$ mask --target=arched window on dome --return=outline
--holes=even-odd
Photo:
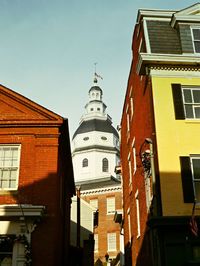
[[[108,167],[109,165],[107,157],[106,159],[105,157],[102,161],[102,171],[104,172],[108,172]]]
[[[84,158],[82,162],[82,167],[88,167],[88,159],[86,158]]]

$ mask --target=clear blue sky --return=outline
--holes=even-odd
[[[85,105],[88,100],[88,91],[93,83],[94,63],[98,62],[97,71],[104,79],[98,83],[104,91],[103,100],[108,105],[107,112],[112,117],[114,126],[120,123],[121,115],[131,60],[131,41],[138,8],[149,8],[178,10],[194,4],[196,1],[166,0],[97,0],[0,0],[0,83],[25,96],[47,108],[69,119],[71,137],[77,127]]]

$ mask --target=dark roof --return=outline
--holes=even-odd
[[[118,133],[115,128],[111,125],[111,122],[107,120],[91,119],[92,120],[83,121],[77,129],[74,134],[72,139],[74,139],[77,134],[79,134],[94,131],[99,131],[103,132],[112,133],[118,138],[119,137]]]
[[[152,54],[153,53],[174,54],[181,54],[182,52],[180,38],[177,30],[171,27],[169,22],[168,21],[148,20],[147,23],[147,28],[149,36],[149,40]]]
[[[76,187],[77,185],[81,186],[81,189],[82,191],[92,189],[96,189],[100,188],[109,187],[119,186],[121,183],[122,182],[118,179],[112,176],[109,177],[96,179],[91,179],[89,180],[76,182]]]
[[[92,86],[89,91],[90,94],[91,90],[99,90],[102,94],[102,89],[98,86]]]

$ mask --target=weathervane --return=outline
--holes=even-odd
[[[103,81],[103,77],[102,77],[96,73],[96,68],[97,62],[94,63],[95,68],[94,77],[94,83],[97,83],[98,82],[98,78],[102,79]]]

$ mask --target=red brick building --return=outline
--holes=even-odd
[[[75,192],[69,137],[68,124],[67,120],[37,104],[17,93],[1,85],[0,88],[0,263],[8,263],[5,265],[31,265],[31,260],[34,266],[45,266],[66,265],[69,258],[69,238],[70,210],[71,198]]]
[[[95,265],[99,265],[101,263],[106,261],[106,255],[108,255],[108,261],[112,261],[113,265],[120,265],[120,251],[122,251],[122,247],[123,243],[121,240],[122,236],[120,236],[121,230],[120,223],[114,223],[114,217],[115,211],[122,211],[122,205],[121,184],[114,181],[104,181],[105,182],[101,182],[95,184],[83,185],[81,195],[82,198],[93,206],[98,210],[98,224],[94,225],[94,238],[95,242],[94,253],[94,257]]]

